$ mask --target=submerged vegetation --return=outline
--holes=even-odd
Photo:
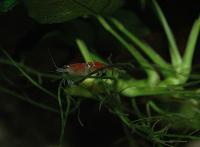
[[[172,31],[160,7],[156,1],[152,0],[152,5],[155,11],[166,36],[168,43],[168,50],[170,57],[170,63],[159,54],[147,43],[138,37],[132,32],[127,29],[124,24],[114,17],[104,17],[95,13],[85,5],[79,5],[82,9],[81,12],[86,9],[88,13],[93,14],[97,23],[111,35],[117,42],[123,52],[128,52],[132,59],[138,63],[127,62],[112,62],[112,57],[107,60],[91,51],[83,39],[77,36],[74,40],[82,55],[85,63],[97,61],[106,65],[105,66],[89,73],[85,76],[52,72],[54,73],[42,72],[31,67],[22,62],[18,62],[13,59],[5,49],[1,48],[4,58],[0,59],[0,65],[14,71],[12,73],[28,80],[34,87],[40,90],[52,100],[58,103],[58,107],[43,101],[35,100],[28,95],[32,94],[10,88],[14,84],[6,70],[1,70],[3,82],[8,84],[0,84],[0,92],[10,95],[25,101],[33,105],[56,113],[60,115],[61,122],[60,141],[60,146],[65,146],[65,128],[68,122],[69,116],[75,112],[82,112],[80,108],[82,103],[87,100],[95,101],[99,110],[106,108],[110,113],[118,118],[123,126],[124,132],[130,146],[139,146],[138,137],[152,145],[161,146],[177,146],[192,140],[200,140],[199,133],[200,125],[200,88],[199,90],[200,77],[199,73],[194,73],[193,69],[196,66],[192,64],[200,30],[200,16],[195,20],[189,34],[183,54],[181,54]],[[51,23],[58,20],[38,18],[38,14],[43,13],[38,11],[38,13],[31,13],[31,16],[40,22],[45,23]],[[32,6],[33,1],[27,0],[29,11],[33,11]],[[45,87],[45,82],[48,82],[48,85],[57,85],[57,89]],[[78,121],[82,127],[84,125],[78,115]],[[143,76],[140,77],[134,74],[135,71]],[[96,12],[101,12],[102,8],[98,8]],[[144,0],[141,4],[146,4]],[[62,19],[56,18],[62,21]]]

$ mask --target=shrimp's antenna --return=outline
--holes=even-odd
[[[58,69],[58,67],[54,60],[54,59],[51,53],[49,48],[48,47],[48,52],[51,60],[55,68]]]

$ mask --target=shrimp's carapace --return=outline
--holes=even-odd
[[[98,69],[102,68],[106,66],[104,63],[98,62],[89,62],[85,63],[77,63],[66,65],[62,68],[57,68],[57,71],[60,72],[67,73],[71,75],[75,75],[84,76]]]

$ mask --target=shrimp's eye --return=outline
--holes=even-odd
[[[63,68],[66,69],[70,67],[69,65],[64,65]]]

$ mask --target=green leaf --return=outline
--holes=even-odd
[[[6,12],[10,10],[17,4],[17,0],[5,0],[1,2],[0,0],[0,12]]]
[[[59,23],[73,19],[78,17],[81,16],[98,14],[111,13],[113,12],[123,4],[123,0],[23,0],[24,4],[27,9],[30,16],[36,20],[41,23]]]

